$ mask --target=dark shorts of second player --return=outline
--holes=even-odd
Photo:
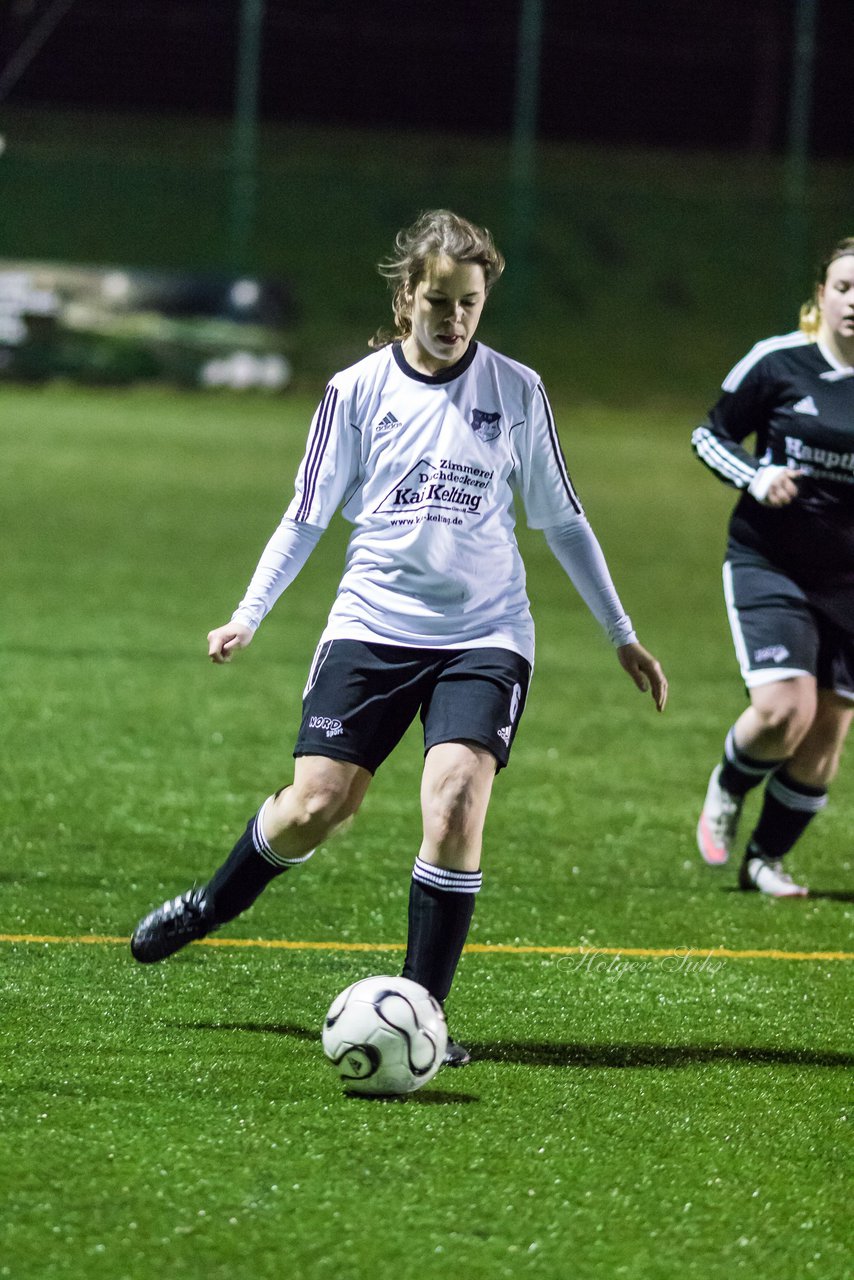
[[[374,773],[390,754],[419,713],[424,729],[424,751],[442,742],[463,741],[483,746],[495,756],[498,770],[506,765],[525,702],[531,675],[531,665],[518,653],[502,648],[424,649],[342,639],[325,642],[316,651],[303,697],[303,717],[293,755],[320,755],[356,764]]]
[[[806,674],[814,676],[820,688],[832,690],[845,698],[854,700],[854,637],[843,631],[811,605],[804,591],[782,571],[750,549],[743,554],[730,555],[723,568],[724,591],[733,639],[743,679],[748,689]]]

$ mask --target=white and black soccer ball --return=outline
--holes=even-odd
[[[425,988],[405,977],[375,976],[357,981],[340,993],[330,1007],[322,1029],[323,1048],[347,1091],[373,1095],[405,1094],[416,1090],[433,1078],[442,1064],[447,1044],[447,1030],[441,1005]]]

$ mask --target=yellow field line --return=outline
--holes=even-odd
[[[579,956],[674,957],[703,957],[741,960],[760,959],[795,961],[854,961],[854,953],[829,951],[796,952],[773,949],[740,950],[706,946],[659,948],[597,946],[549,946],[494,944],[468,944],[465,949],[469,954],[490,954]],[[376,952],[403,952],[406,944],[330,941],[296,941],[277,939],[228,939],[209,937],[194,945],[231,948],[248,947],[305,951]],[[128,937],[91,935],[71,936],[16,934],[0,934],[0,943],[128,945]]]

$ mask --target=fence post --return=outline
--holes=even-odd
[[[517,63],[511,151],[510,192],[510,225],[509,246],[512,257],[508,276],[514,316],[521,317],[531,293],[533,256],[532,248],[536,206],[536,144],[543,15],[543,0],[521,0],[517,50]]]
[[[791,308],[803,300],[808,238],[808,169],[816,22],[818,0],[796,0],[787,150],[785,168],[785,235],[787,306]]]
[[[257,206],[257,152],[259,77],[264,0],[241,0],[235,102],[233,122],[231,168],[230,254],[234,271],[250,270],[252,244]]]

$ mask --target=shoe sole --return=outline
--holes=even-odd
[[[144,937],[139,938],[135,931],[130,940],[130,949],[132,956],[138,963],[145,964],[158,963],[170,957],[191,944],[208,936],[214,930],[211,928],[190,938],[183,937],[177,940],[172,937],[165,939],[158,939],[156,943]]]
[[[751,891],[759,893],[761,896],[783,901],[788,900],[802,900],[809,897],[809,890],[803,886],[796,889],[783,892],[774,892],[762,889],[757,885],[751,884],[747,886],[739,884],[739,888],[743,891]]]
[[[155,954],[142,943],[138,943],[132,937],[130,947],[133,959],[139,964],[151,964],[160,962],[168,958],[184,947],[191,944],[188,942],[183,942],[172,948],[164,950],[160,948]]]
[[[809,890],[802,889],[794,891],[779,893],[775,893],[760,889],[758,886],[752,884],[748,886],[739,885],[740,889],[745,892],[757,892],[763,897],[770,898],[777,901],[796,900],[803,900],[809,897]]]
[[[739,874],[738,888],[744,892],[754,892],[776,900],[799,899],[806,899],[809,895],[809,889],[805,886],[795,886],[788,891],[776,893],[763,889],[751,879],[742,869]]]

